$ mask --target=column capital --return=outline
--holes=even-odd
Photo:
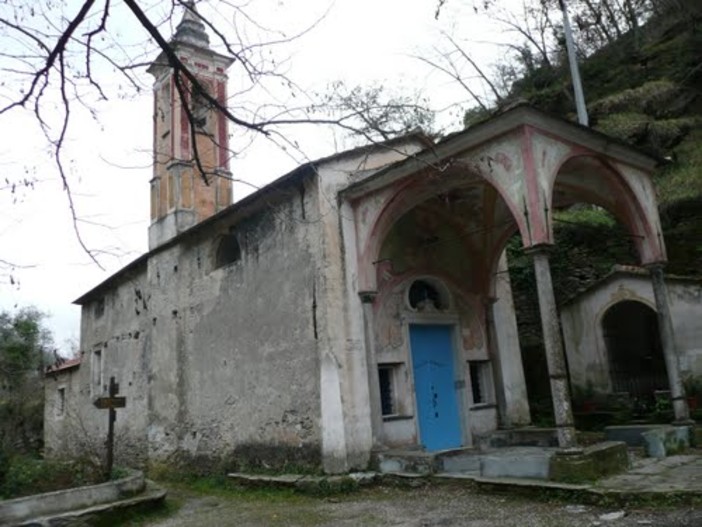
[[[641,265],[650,272],[654,271],[663,270],[667,266],[668,262],[666,261],[655,261],[657,262],[652,262]]]
[[[373,290],[365,290],[360,292],[359,290],[358,295],[362,303],[367,304],[373,304],[377,295],[377,291]]]
[[[554,249],[555,245],[546,243],[535,244],[531,246],[523,248],[523,252],[528,255],[545,254],[549,254]]]

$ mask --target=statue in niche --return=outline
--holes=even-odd
[[[416,280],[411,286],[409,290],[408,300],[411,308],[421,312],[437,312],[445,310],[448,307],[436,287],[424,280]]]

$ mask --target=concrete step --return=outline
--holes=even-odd
[[[386,474],[406,474],[429,475],[442,473],[471,475],[475,476],[548,479],[550,459],[554,452],[555,448],[529,447],[507,447],[497,449],[481,450],[470,448],[463,448],[429,453],[421,451],[387,451],[376,454],[377,464],[380,472]]]
[[[376,461],[379,472],[386,474],[405,473],[409,473],[423,475],[433,474],[436,470],[434,465],[435,459],[435,454],[422,451],[384,451],[376,454]]]
[[[444,473],[471,473],[480,474],[481,457],[485,454],[477,449],[469,448],[437,453],[434,465],[437,472]]]

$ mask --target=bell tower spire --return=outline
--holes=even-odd
[[[227,69],[234,60],[210,50],[208,34],[194,2],[184,3],[184,14],[169,43],[178,60],[197,80],[197,86],[190,82],[169,60],[165,52],[161,53],[148,69],[154,80],[154,128],[153,176],[151,180],[151,224],[149,228],[149,249],[152,249],[226,207],[232,203],[231,175],[229,171],[228,120],[210,104],[203,91],[224,107],[227,103]]]

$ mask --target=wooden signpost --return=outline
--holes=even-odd
[[[99,409],[109,409],[108,432],[106,445],[107,451],[105,471],[105,481],[109,480],[112,472],[114,456],[114,424],[116,420],[116,409],[126,407],[126,397],[117,395],[119,392],[119,384],[115,382],[115,377],[110,377],[108,396],[99,398],[94,401],[94,406]]]

